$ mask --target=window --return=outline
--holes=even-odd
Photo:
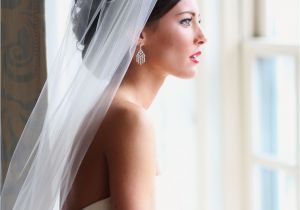
[[[243,75],[245,103],[245,139],[246,143],[244,147],[245,152],[247,185],[246,190],[246,202],[245,207],[249,210],[300,210],[300,17],[300,0],[244,0],[243,15],[244,34],[243,41]]]

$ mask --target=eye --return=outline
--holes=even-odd
[[[180,23],[181,24],[187,27],[188,26],[190,26],[190,22],[192,21],[192,18],[188,18],[181,20]]]

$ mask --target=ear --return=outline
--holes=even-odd
[[[138,40],[138,46],[142,44],[143,45],[145,45],[146,41],[146,33],[145,28],[141,33]]]

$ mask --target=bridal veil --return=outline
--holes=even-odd
[[[64,201],[69,191],[81,162],[96,132],[104,117],[134,55],[137,41],[157,0],[77,0],[76,4],[71,8],[69,21],[62,44],[53,64],[48,72],[48,76],[37,102],[23,131],[10,163],[1,194],[1,210],[52,210],[57,199]],[[96,19],[95,33],[89,44],[85,43],[85,39],[93,25]],[[83,42],[88,47],[83,48]]]

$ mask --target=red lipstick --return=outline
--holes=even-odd
[[[198,64],[199,62],[199,56],[201,55],[201,51],[197,52],[190,56],[190,58],[194,63]]]

